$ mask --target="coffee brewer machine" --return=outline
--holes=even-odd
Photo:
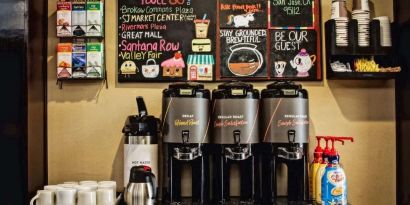
[[[267,86],[267,89],[263,90],[261,94],[262,122],[261,130],[262,148],[262,174],[263,200],[264,204],[281,204],[280,201],[284,198],[278,197],[278,186],[283,186],[283,184],[278,184],[279,181],[287,181],[287,198],[283,199],[289,204],[303,204],[309,201],[308,158],[309,126],[308,99],[308,93],[299,85],[289,82],[277,82]],[[283,180],[279,179],[281,169],[281,165],[287,165],[287,179]]]
[[[154,204],[157,196],[158,188],[158,182],[156,181],[159,175],[158,156],[158,140],[160,131],[159,129],[160,119],[148,114],[143,97],[138,97],[136,98],[139,114],[137,115],[132,115],[128,116],[122,131],[124,135],[124,186],[130,183],[137,183],[140,185],[132,187],[142,187],[140,183],[149,183],[144,181],[143,177],[138,177],[141,176],[150,175],[151,182],[150,183],[150,189],[154,190],[149,192],[149,195],[145,195],[146,192],[142,193],[138,192],[129,192],[128,200],[133,199],[132,201],[128,201],[128,205],[132,205],[136,203],[135,201],[146,200],[151,203],[144,203],[144,205],[149,205]],[[136,194],[144,194],[142,195],[134,195]]]
[[[240,199],[241,203],[254,203],[259,201],[259,197],[258,164],[258,159],[256,151],[256,147],[259,140],[259,129],[258,131],[259,121],[258,111],[259,105],[259,90],[253,89],[253,85],[237,82],[233,82],[220,85],[213,92],[212,119],[212,130],[213,128],[212,141],[215,147],[214,154],[214,181],[213,192],[214,204],[222,204],[231,202],[230,193],[230,177],[231,165],[235,164],[239,165],[240,181]]]
[[[209,202],[209,142],[208,131],[210,120],[209,112],[210,100],[210,91],[205,89],[203,85],[197,84],[178,83],[169,85],[169,88],[163,91],[163,105],[162,116],[163,122],[162,126],[164,155],[164,180],[163,184],[164,188],[163,194],[165,203],[178,203],[182,201],[181,192],[181,169],[184,164],[190,165],[192,172],[192,203],[201,204]]]

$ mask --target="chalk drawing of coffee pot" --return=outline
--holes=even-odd
[[[316,60],[316,55],[309,55],[306,50],[306,49],[303,48],[294,58],[293,60],[290,60],[290,63],[293,68],[297,70],[298,74],[297,73],[297,77],[308,77],[309,75],[308,71],[311,69],[314,64]]]

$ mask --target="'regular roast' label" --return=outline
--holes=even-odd
[[[173,143],[182,143],[182,131],[189,131],[189,137],[187,143],[209,143],[208,130],[210,121],[209,114],[209,100],[202,98],[164,98],[163,113],[163,123],[162,130],[164,142]]]
[[[288,130],[295,130],[295,143],[308,143],[309,139],[309,123],[308,100],[300,98],[271,98],[267,99],[262,99],[262,108],[263,112],[262,117],[262,127],[261,134],[263,142],[272,143],[289,143],[288,134]]]
[[[213,120],[212,125],[213,131],[213,143],[218,144],[236,144],[233,133],[236,130],[240,131],[240,144],[259,143],[258,121],[258,117],[259,99],[221,99],[219,100],[215,100],[213,106]]]

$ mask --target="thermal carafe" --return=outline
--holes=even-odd
[[[204,88],[202,84],[177,83],[169,85],[169,88],[163,91],[162,128],[163,139],[164,169],[163,195],[165,203],[177,203],[182,201],[181,190],[181,186],[182,182],[181,177],[182,168],[187,166],[191,168],[192,174],[192,203],[199,204],[207,203],[209,200],[209,132],[210,115],[209,117],[210,97],[210,91]]]
[[[232,82],[220,85],[212,94],[213,99],[212,108],[212,142],[214,146],[214,152],[213,193],[214,203],[222,204],[231,202],[230,189],[231,178],[230,174],[231,170],[231,165],[235,164],[239,166],[240,182],[240,201],[249,203],[257,202],[259,197],[258,162],[257,148],[256,147],[259,142],[259,90],[253,89],[252,85],[239,82]]]
[[[157,193],[156,186],[157,188],[156,182],[156,178],[152,171],[150,167],[146,166],[135,166],[131,168],[130,173],[129,182],[126,188],[124,195],[124,200],[126,205],[154,205],[156,200],[156,191]]]
[[[261,93],[261,109],[263,110],[261,120],[262,158],[262,174],[263,200],[264,204],[275,204],[280,199],[285,199],[290,204],[295,203],[300,204],[309,200],[308,162],[309,118],[308,92],[299,85],[291,82],[277,82],[267,86]],[[278,186],[286,186],[286,184],[279,184],[279,181],[287,181],[287,193],[280,198],[278,191]],[[287,166],[287,175],[283,173],[282,165]],[[280,177],[288,176],[282,180]]]
[[[155,180],[159,177],[158,156],[158,150],[159,126],[160,124],[159,119],[148,114],[143,97],[138,97],[136,98],[139,114],[128,116],[122,131],[124,135],[124,186],[127,186],[131,178],[130,175],[135,166],[142,166],[146,169],[149,168],[150,172],[153,176],[155,193],[157,193],[158,186]]]

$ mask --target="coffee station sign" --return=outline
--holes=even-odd
[[[319,0],[209,0],[205,2],[198,0],[118,0],[118,82],[127,82],[219,81],[239,80],[246,81],[291,79],[304,80],[322,80],[320,47],[321,39],[319,23]]]
[[[205,4],[201,1],[195,0],[118,0],[118,76],[119,82],[136,81],[162,81],[166,82],[173,81],[199,80],[210,81],[213,79],[215,38],[215,9],[211,0]]]

